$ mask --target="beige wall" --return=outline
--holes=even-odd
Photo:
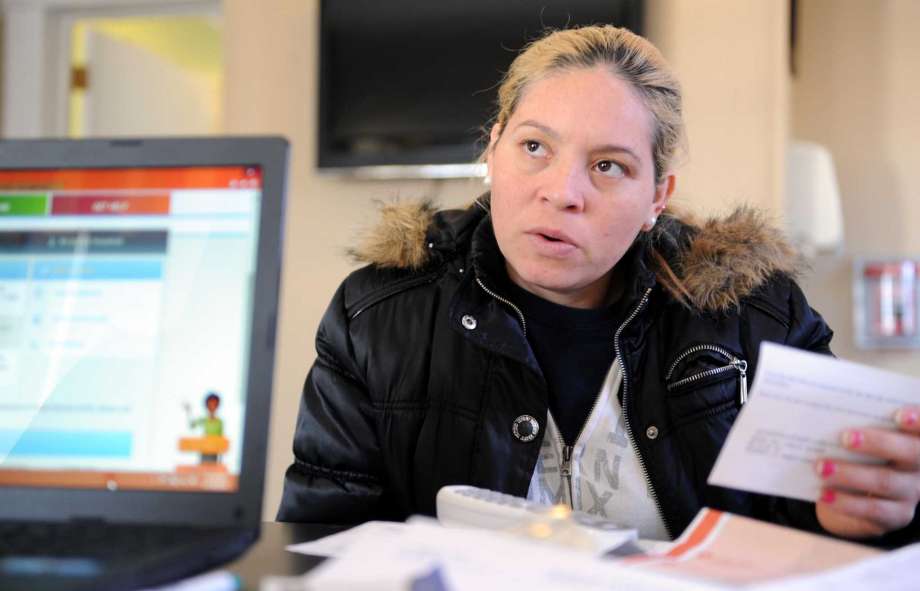
[[[839,356],[920,376],[920,354],[908,352],[870,352],[856,350],[853,341],[851,270],[853,256],[917,256],[920,252],[920,232],[916,230],[920,215],[920,202],[914,182],[920,156],[920,111],[917,106],[920,93],[920,38],[916,34],[916,25],[920,20],[920,3],[915,0],[800,0],[800,27],[796,74],[791,89],[792,136],[825,144],[834,156],[841,191],[846,241],[844,254],[837,257],[823,257],[815,263],[815,273],[804,284],[813,306],[822,312],[836,332],[833,349]]]
[[[770,0],[648,0],[648,36],[659,48],[675,69],[683,85],[689,150],[678,176],[678,194],[683,203],[697,211],[719,211],[739,202],[751,202],[776,211],[781,207],[784,154],[788,125],[788,17],[786,2]]]
[[[225,0],[225,131],[229,133],[280,133],[292,140],[292,152],[285,237],[285,251],[266,490],[265,518],[272,518],[280,498],[283,471],[291,459],[290,447],[301,385],[314,356],[312,343],[317,324],[337,284],[351,268],[341,253],[357,227],[373,219],[373,198],[437,196],[443,205],[461,204],[471,199],[481,187],[476,181],[375,183],[337,180],[317,176],[313,168],[316,88],[317,0]],[[692,206],[710,210],[723,209],[733,201],[748,200],[770,208],[779,203],[787,112],[786,97],[785,3],[759,0],[652,0],[649,15],[650,34],[677,68],[686,89],[690,142],[689,157],[679,173],[678,190]]]
[[[286,216],[282,284],[264,513],[266,519],[272,519],[279,503],[284,470],[291,461],[291,443],[301,386],[315,355],[313,340],[318,323],[338,284],[352,268],[342,254],[355,230],[373,219],[374,199],[437,197],[441,205],[459,205],[474,198],[482,186],[480,181],[365,182],[337,180],[318,176],[314,169],[318,4],[317,0],[225,0],[225,133],[275,133],[285,135],[292,143]]]

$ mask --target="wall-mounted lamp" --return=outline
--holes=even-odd
[[[789,234],[808,257],[822,252],[838,253],[843,247],[843,217],[839,190],[832,157],[826,148],[818,144],[801,141],[791,141],[787,149],[784,216]]]

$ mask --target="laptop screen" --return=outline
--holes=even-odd
[[[262,178],[259,166],[0,170],[0,485],[120,490],[236,491],[239,481]]]

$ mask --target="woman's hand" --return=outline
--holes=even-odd
[[[877,536],[906,527],[914,517],[920,497],[920,407],[904,407],[895,414],[896,430],[873,428],[850,429],[841,434],[843,446],[849,450],[885,460],[885,464],[868,465],[823,458],[815,466],[824,485],[820,499],[816,505],[817,518],[826,531],[849,538],[864,538]]]

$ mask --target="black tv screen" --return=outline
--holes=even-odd
[[[343,169],[359,174],[383,166],[399,166],[402,173],[390,176],[465,176],[437,172],[437,168],[419,166],[469,164],[478,157],[483,128],[494,113],[497,84],[519,49],[547,29],[602,23],[621,25],[641,34],[643,21],[642,0],[321,0],[318,166],[322,169]]]

